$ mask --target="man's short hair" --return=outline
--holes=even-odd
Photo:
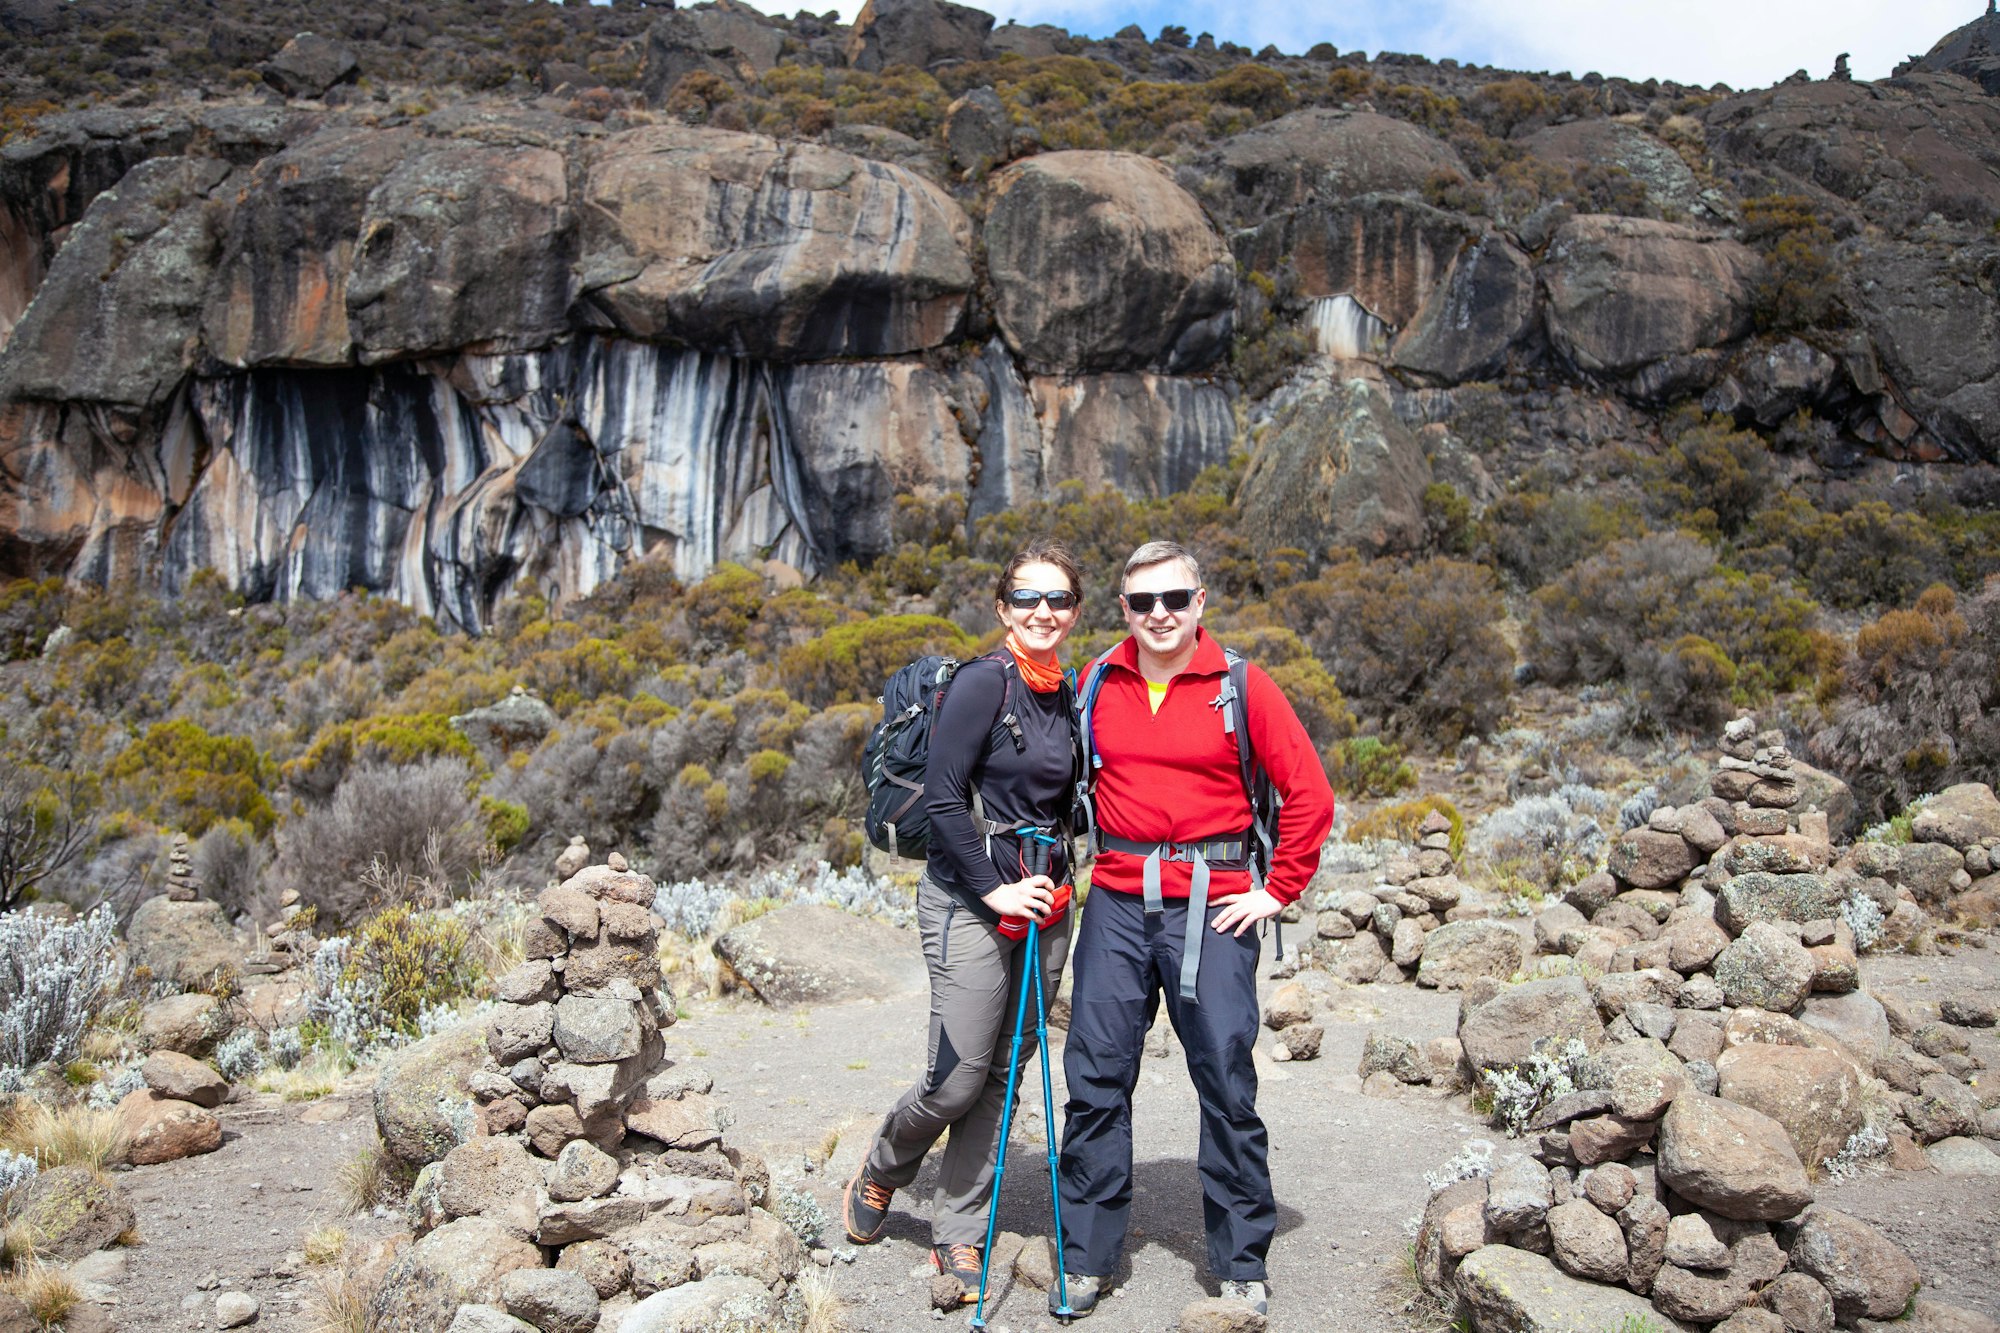
[[[1140,545],[1129,557],[1121,577],[1121,588],[1135,570],[1173,561],[1183,562],[1190,572],[1194,586],[1198,588],[1203,585],[1199,563],[1193,553],[1175,541],[1152,541]]]

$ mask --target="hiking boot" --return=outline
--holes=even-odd
[[[870,1176],[864,1162],[843,1193],[843,1221],[849,1240],[856,1244],[870,1244],[880,1239],[894,1190],[876,1181]]]
[[[981,1280],[982,1262],[979,1248],[973,1245],[960,1243],[934,1246],[932,1250],[933,1265],[939,1273],[957,1277],[964,1289],[961,1299],[966,1304],[977,1300]]]
[[[1221,1296],[1225,1299],[1239,1300],[1249,1304],[1258,1315],[1268,1315],[1268,1289],[1265,1282],[1254,1280],[1243,1281],[1229,1280],[1221,1282]]]
[[[1098,1276],[1064,1273],[1062,1286],[1051,1286],[1048,1296],[1050,1314],[1060,1315],[1062,1295],[1066,1292],[1069,1305],[1069,1317],[1082,1317],[1090,1313],[1098,1302],[1105,1279]]]

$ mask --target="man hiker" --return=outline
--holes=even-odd
[[[1266,1262],[1276,1218],[1265,1128],[1256,1111],[1252,1049],[1260,1026],[1255,980],[1260,923],[1274,917],[1307,888],[1333,821],[1333,797],[1320,759],[1286,698],[1265,672],[1251,664],[1243,674],[1248,698],[1231,701],[1232,677],[1224,650],[1199,627],[1206,599],[1196,558],[1177,543],[1151,541],[1126,562],[1121,601],[1130,636],[1102,658],[1095,694],[1088,694],[1086,745],[1097,755],[1093,795],[1099,853],[1073,951],[1074,989],[1065,1056],[1068,1095],[1059,1173],[1069,1305],[1079,1316],[1093,1309],[1121,1261],[1133,1193],[1132,1097],[1146,1036],[1163,998],[1201,1104],[1199,1160],[1210,1271],[1227,1295],[1267,1313]],[[1246,726],[1255,760],[1281,798],[1267,879],[1255,883],[1249,852],[1256,835],[1235,728]]]

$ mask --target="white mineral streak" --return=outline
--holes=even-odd
[[[1321,354],[1337,360],[1377,359],[1385,347],[1390,330],[1388,325],[1372,313],[1351,294],[1344,293],[1333,296],[1313,298],[1308,308],[1307,320],[1313,331],[1317,349]]]

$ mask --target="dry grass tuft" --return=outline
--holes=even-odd
[[[343,1265],[318,1271],[306,1296],[303,1308],[309,1333],[367,1333],[367,1310],[372,1286]]]
[[[303,1255],[308,1265],[323,1266],[337,1263],[346,1253],[350,1237],[345,1229],[335,1225],[327,1225],[315,1229],[307,1234],[303,1243]]]
[[[23,1218],[9,1220],[0,1231],[0,1264],[8,1268],[18,1269],[34,1261],[37,1256],[37,1230]]]
[[[332,1093],[341,1079],[354,1068],[355,1062],[344,1046],[318,1047],[291,1069],[268,1068],[258,1074],[253,1084],[254,1091],[275,1094],[287,1102],[311,1101]]]
[[[0,1291],[14,1296],[26,1306],[29,1313],[45,1329],[53,1328],[84,1301],[83,1292],[64,1270],[31,1261],[0,1277]]]
[[[1384,1308],[1406,1333],[1457,1333],[1460,1326],[1450,1309],[1438,1298],[1425,1289],[1419,1278],[1414,1246],[1404,1246],[1397,1259],[1383,1264],[1381,1298]]]
[[[801,1333],[847,1333],[846,1301],[836,1290],[831,1279],[825,1272],[815,1269],[801,1275],[794,1287],[802,1312]]]
[[[130,1142],[122,1118],[114,1110],[98,1110],[79,1103],[53,1110],[38,1101],[25,1100],[16,1102],[0,1121],[0,1147],[36,1159],[43,1170],[66,1165],[83,1166],[96,1172],[125,1158]]]
[[[383,1145],[378,1141],[364,1148],[341,1165],[336,1174],[335,1189],[337,1198],[348,1212],[361,1212],[392,1199],[397,1191],[393,1163]]]

